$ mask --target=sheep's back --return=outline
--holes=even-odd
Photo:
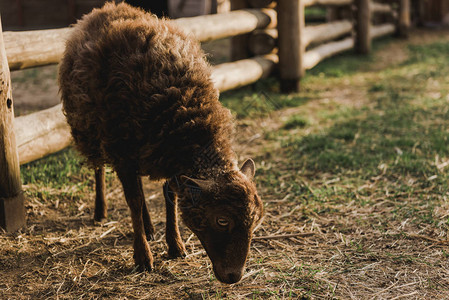
[[[210,80],[210,69],[198,44],[185,34],[167,22],[124,4],[107,4],[101,9],[95,10],[78,22],[71,37],[67,42],[66,50],[60,68],[60,86],[64,110],[77,147],[92,166],[110,164],[115,167],[134,165],[142,175],[147,174],[155,179],[168,178],[185,169],[191,168],[195,158],[203,147],[212,147],[225,156],[233,156],[229,141],[231,130],[230,113],[218,102],[218,93]]]

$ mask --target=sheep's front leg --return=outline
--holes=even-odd
[[[180,257],[185,257],[186,253],[186,250],[180,234],[178,226],[177,209],[177,196],[173,190],[169,187],[169,182],[166,182],[163,187],[163,191],[165,199],[166,207],[166,240],[168,247],[168,253],[169,257],[173,258]]]
[[[142,271],[146,269],[151,270],[153,266],[153,257],[148,243],[146,237],[143,216],[143,209],[147,207],[144,204],[145,199],[144,198],[141,179],[135,170],[119,169],[117,173],[123,187],[126,200],[131,212],[131,215],[134,233],[134,258],[136,266]]]
[[[105,198],[105,168],[106,167],[102,166],[95,169],[95,176],[96,194],[95,203],[94,220],[100,223],[102,219],[106,219],[107,217],[107,204]]]

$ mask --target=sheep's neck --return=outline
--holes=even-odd
[[[185,175],[191,176],[195,178],[201,178],[208,179],[216,177],[217,175],[225,173],[236,168],[236,162],[234,157],[230,157],[218,149],[208,148],[207,147],[199,152],[197,156],[194,159],[192,169],[187,171]]]

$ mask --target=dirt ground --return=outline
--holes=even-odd
[[[167,260],[164,235],[165,213],[161,184],[145,180],[145,193],[156,228],[155,241],[150,243],[155,259],[155,270],[150,273],[137,273],[133,271],[131,219],[118,181],[114,176],[109,183],[107,194],[110,206],[109,221],[103,224],[94,224],[92,220],[94,192],[83,193],[77,184],[65,190],[39,189],[31,185],[25,187],[27,194],[27,227],[15,234],[0,234],[0,292],[4,299],[85,299],[107,298],[122,299],[260,299],[442,299],[449,299],[449,260],[441,261],[441,252],[449,253],[448,243],[440,241],[440,233],[430,227],[416,228],[405,220],[384,220],[384,213],[395,210],[395,203],[387,197],[381,198],[373,206],[356,206],[346,202],[334,205],[335,212],[318,213],[308,210],[307,203],[291,201],[293,196],[282,191],[282,186],[274,188],[258,187],[265,204],[266,212],[264,223],[255,234],[258,238],[253,241],[245,275],[240,283],[232,285],[221,284],[214,278],[210,261],[195,236],[182,226],[182,232],[188,254],[185,259]],[[12,74],[16,112],[20,114],[58,104],[55,66],[44,67],[44,76],[35,76],[32,71]],[[377,54],[379,69],[399,64],[407,58],[404,48],[407,43],[424,43],[441,38],[441,32],[414,32],[409,41],[399,40],[391,43]],[[248,142],[261,125],[246,122],[240,125],[236,148],[239,158],[256,157],[265,150],[266,142],[261,138],[255,139],[248,147]],[[323,94],[323,98],[308,103],[300,109],[311,109],[330,98],[343,105],[358,107],[363,93],[348,86],[332,88]],[[278,129],[287,117],[296,113],[298,108],[288,108],[275,113],[264,126],[273,130]],[[274,155],[258,160],[259,166],[274,165],[285,170],[289,165],[278,161]],[[382,232],[375,227],[380,223],[388,223],[389,232]],[[440,208],[442,216],[449,211],[449,205]],[[354,240],[364,244],[365,252],[360,250]],[[301,217],[305,212],[310,216],[307,222]],[[377,188],[373,182],[366,190]],[[322,184],[333,184],[324,178]],[[410,232],[407,236],[401,235],[402,231]],[[433,271],[436,266],[440,269],[438,273]]]

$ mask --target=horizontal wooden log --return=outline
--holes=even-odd
[[[306,52],[304,56],[304,65],[306,69],[310,69],[317,65],[318,63],[327,58],[335,55],[342,52],[350,50],[354,47],[354,41],[352,37],[341,40],[328,43],[321,45]],[[383,24],[385,25],[373,26],[370,32],[371,39],[378,38],[395,32],[395,26],[392,24]]]
[[[354,41],[352,37],[350,37],[343,40],[334,42],[327,43],[312,49],[306,52],[304,56],[304,65],[305,69],[310,69],[317,65],[320,62],[326,58],[330,57],[342,52],[352,49],[354,46]]]
[[[231,11],[227,13],[186,18],[171,20],[180,27],[191,33],[201,42],[219,39],[243,34],[251,32],[258,29],[276,26],[276,12],[272,9],[264,9],[262,10],[251,9]]]
[[[384,25],[373,26],[371,29],[371,38],[373,39],[381,37],[387,35],[392,34],[395,32],[396,28],[394,24],[382,24]]]
[[[20,164],[27,163],[38,159],[61,150],[68,146],[71,142],[70,130],[62,111],[62,105],[60,104],[54,107],[24,116],[21,116],[15,119],[15,128]]]
[[[14,123],[20,164],[24,164],[38,159],[61,150],[70,145],[72,141],[69,127],[62,112],[62,105],[60,104],[51,108],[16,118]],[[219,65],[213,67],[212,78],[216,86],[220,91],[224,91],[253,83],[260,79],[269,75],[277,62],[277,55],[268,55]]]
[[[15,70],[50,64],[54,63],[58,63],[62,56],[65,46],[65,42],[72,29],[69,28],[42,30],[28,31],[6,32],[3,33],[5,42],[5,46],[10,69]]]
[[[61,29],[41,30],[17,32],[4,32],[5,46],[10,69],[15,70],[51,64],[55,64],[59,62],[63,54],[65,46],[65,42],[70,33],[74,29],[68,28]],[[200,41],[206,41],[233,36],[250,32],[256,29],[276,26],[276,12],[272,9],[250,9],[233,11],[228,13],[177,19],[172,21],[186,31],[193,34]]]
[[[393,14],[395,11],[390,4],[386,4],[375,2],[371,2],[371,11],[372,13]]]
[[[350,33],[352,30],[352,23],[348,20],[343,20],[312,26],[306,26],[303,35],[303,41],[306,47],[312,43],[317,44],[329,41]],[[270,53],[274,50],[277,45],[277,41],[278,33],[276,29],[269,29],[265,30],[255,30],[249,39],[249,50],[255,55],[262,55]]]
[[[253,83],[262,78],[266,77],[271,73],[278,61],[277,55],[271,55],[259,56],[254,58],[241,60],[234,62],[221,64],[214,67],[212,74],[212,79],[216,87],[221,91],[226,91],[247,85]]]
[[[304,4],[306,7],[309,6],[319,5],[324,6],[340,6],[349,5],[353,3],[353,0],[304,0]]]
[[[256,56],[261,55],[272,53],[277,46],[278,30],[273,28],[274,29],[257,30],[252,33],[249,37],[248,42],[248,47],[251,53]]]
[[[306,46],[312,43],[322,43],[339,37],[349,33],[352,31],[352,23],[348,20],[344,20],[340,21],[336,21],[322,24],[314,26],[306,26],[304,33],[304,38],[303,40]]]

